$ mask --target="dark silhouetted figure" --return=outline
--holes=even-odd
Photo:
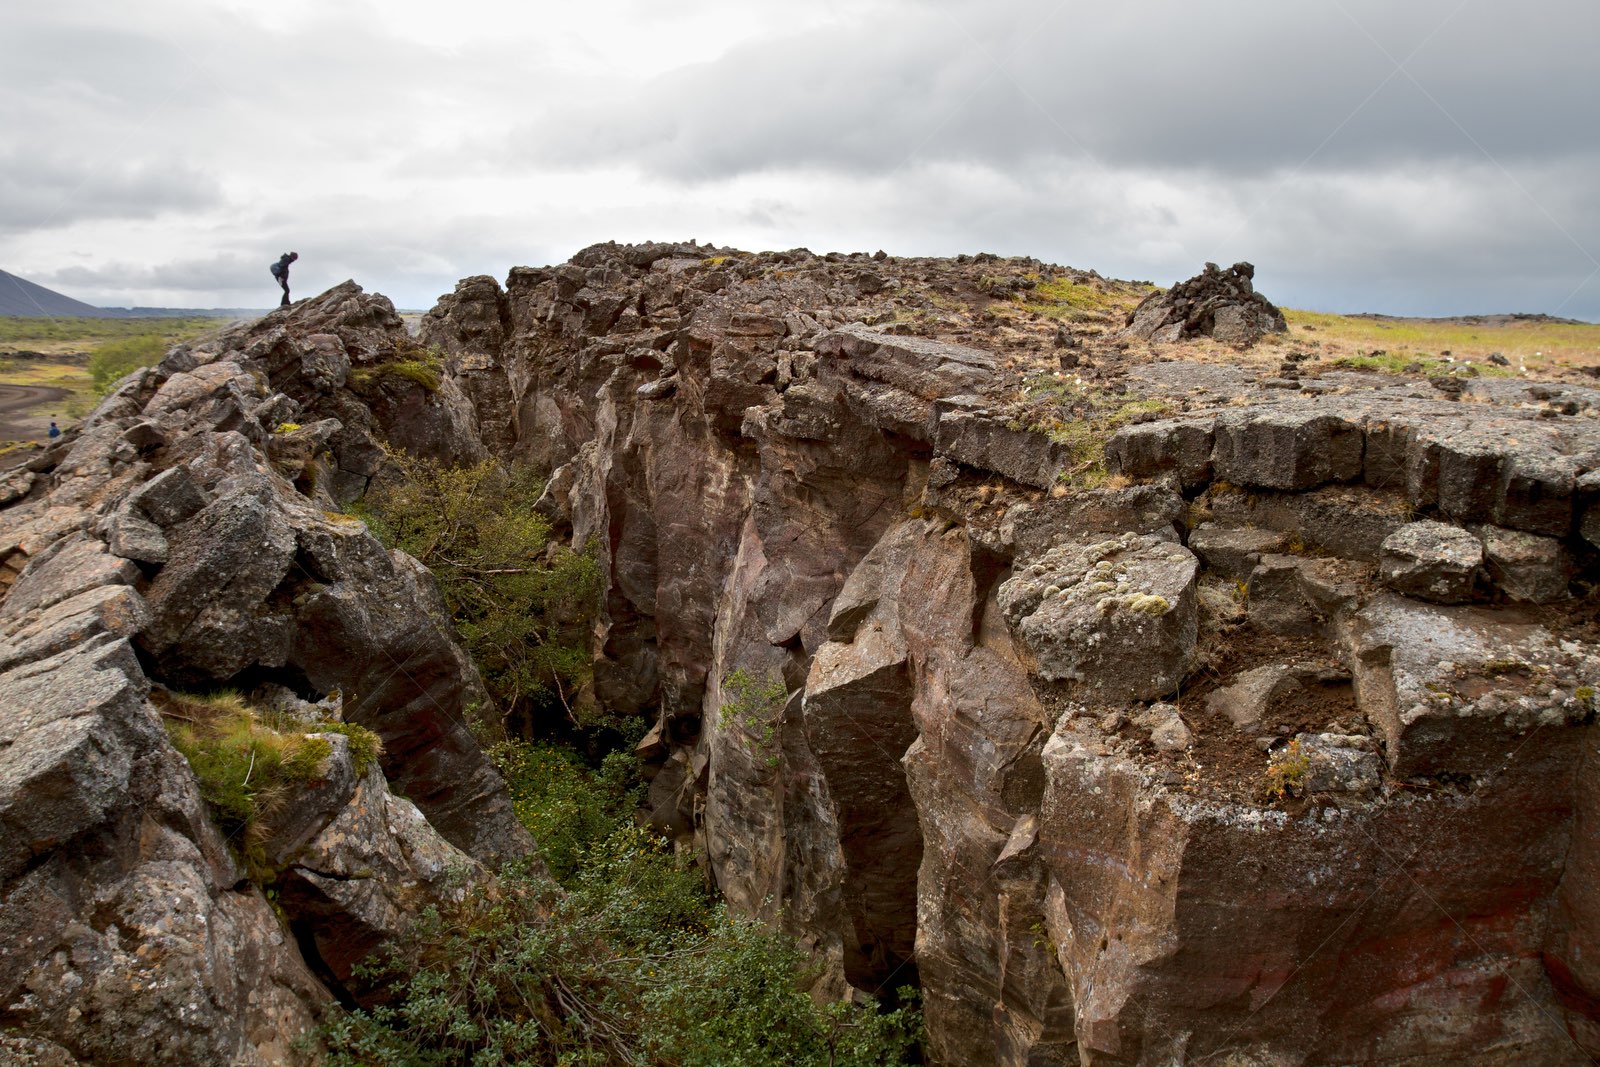
[[[289,306],[291,302],[289,292],[289,266],[298,259],[298,252],[290,252],[282,255],[270,268],[272,275],[279,283],[283,291],[283,295],[280,306],[285,307]]]

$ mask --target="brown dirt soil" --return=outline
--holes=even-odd
[[[1195,742],[1188,754],[1204,787],[1233,801],[1258,802],[1268,755],[1257,738],[1272,736],[1274,749],[1301,732],[1367,732],[1368,728],[1356,704],[1352,687],[1341,663],[1330,657],[1327,642],[1311,637],[1274,636],[1245,621],[1222,634],[1211,666],[1189,678],[1178,702],[1181,715],[1194,734]],[[1232,683],[1240,673],[1273,663],[1295,664],[1339,676],[1337,680],[1305,683],[1300,690],[1271,704],[1259,727],[1240,731],[1230,720],[1207,709],[1206,696]]]

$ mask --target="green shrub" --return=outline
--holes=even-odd
[[[642,799],[643,787],[637,758],[627,752],[613,752],[606,757],[598,773],[591,771],[573,749],[549,744],[502,743],[489,751],[506,782],[517,816],[538,843],[541,855],[553,875],[565,885],[578,874],[584,854],[621,826],[631,823],[631,815]]]
[[[779,675],[771,674],[760,680],[741,668],[733,671],[723,680],[719,722],[724,728],[738,728],[761,748],[772,749],[775,743],[781,715],[787,696],[787,686]],[[778,758],[776,751],[771,751],[767,758],[768,766],[777,766]]]
[[[102,395],[108,393],[118,380],[140,368],[154,365],[164,357],[169,345],[167,340],[160,336],[142,336],[109,342],[99,347],[91,354],[88,366],[96,391]]]
[[[572,697],[590,675],[589,624],[599,601],[599,568],[592,552],[577,552],[551,541],[551,525],[533,509],[543,484],[528,467],[503,467],[493,461],[455,469],[395,452],[390,454],[389,477],[361,501],[356,510],[385,544],[405,550],[433,572],[454,623],[492,693],[507,714],[532,721],[551,708],[572,713]]]
[[[458,903],[425,911],[409,932],[359,969],[366,979],[390,983],[393,998],[369,1012],[336,1013],[322,1032],[331,1065],[518,1064],[789,1067],[889,1067],[907,1062],[920,1036],[920,1016],[913,1005],[884,1013],[846,1003],[817,1008],[807,994],[803,956],[791,939],[717,907],[701,875],[629,817],[638,791],[636,759],[618,753],[596,774],[565,751],[509,743],[495,753],[524,817],[565,843],[544,853],[574,859],[558,883],[527,865],[504,870],[495,886],[469,889]],[[550,802],[574,794],[578,801],[550,809]]]

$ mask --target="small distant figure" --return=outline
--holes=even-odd
[[[289,274],[290,265],[298,259],[298,252],[289,252],[282,255],[270,268],[272,276],[277,280],[283,291],[280,307],[286,307],[290,305]]]
[[[62,432],[56,421],[53,418],[49,426],[48,437],[52,439],[58,438]]]

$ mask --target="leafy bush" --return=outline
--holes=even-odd
[[[490,752],[507,785],[517,815],[539,844],[543,859],[555,877],[566,884],[578,873],[584,854],[619,827],[628,823],[644,792],[637,759],[627,752],[614,752],[606,757],[598,774],[590,770],[573,749],[547,744],[503,743]]]
[[[359,503],[358,511],[380,539],[411,554],[433,572],[457,628],[491,692],[507,713],[532,720],[556,704],[570,712],[572,696],[590,673],[589,627],[599,595],[599,569],[592,552],[578,552],[551,542],[551,526],[532,506],[543,488],[536,474],[526,467],[505,468],[493,461],[455,469],[395,452],[390,454],[390,476]]]
[[[787,694],[787,688],[780,675],[770,674],[760,681],[742,667],[730,673],[722,682],[723,698],[719,714],[719,724],[725,728],[737,728],[760,747],[771,750],[775,744],[781,714]],[[775,768],[779,762],[776,751],[768,751],[767,764]]]
[[[88,366],[96,391],[104,395],[123,377],[140,368],[155,365],[165,356],[169,342],[161,336],[141,336],[105,343],[91,354]]]
[[[661,841],[631,823],[638,778],[634,757],[616,754],[595,774],[568,752],[510,743],[495,753],[523,816],[544,829],[543,851],[560,883],[528,865],[502,871],[497,887],[468,891],[457,905],[427,911],[406,935],[361,968],[366,978],[390,982],[393,996],[383,1007],[335,1017],[323,1030],[332,1065],[533,1064],[788,1067],[864,1067],[905,1063],[920,1036],[920,1016],[913,1006],[882,1014],[847,1003],[818,1009],[804,990],[803,956],[791,940],[717,907],[703,879]]]

